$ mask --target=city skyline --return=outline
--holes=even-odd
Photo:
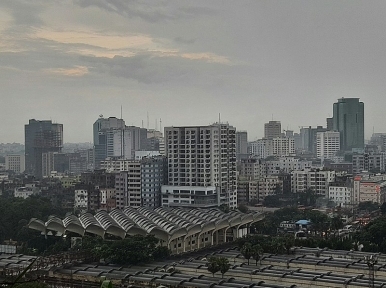
[[[271,120],[281,121],[282,128],[297,131],[299,126],[326,126],[326,118],[333,115],[332,103],[341,98],[358,98],[365,103],[365,138],[369,139],[373,131],[386,133],[386,123],[381,107],[386,105],[385,89],[386,59],[383,52],[386,2],[382,1],[289,1],[253,1],[233,2],[207,1],[123,2],[117,0],[32,2],[14,0],[0,2],[0,79],[1,91],[0,119],[5,124],[0,127],[1,142],[23,142],[23,126],[30,119],[44,119],[64,124],[64,142],[92,142],[92,126],[98,115],[120,117],[121,106],[126,124],[146,128],[149,114],[149,128],[155,128],[155,122],[162,118],[162,126],[210,125],[220,118],[241,130],[247,130],[250,141],[264,136],[264,124]]]

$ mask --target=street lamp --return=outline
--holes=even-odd
[[[365,261],[369,269],[369,286],[370,288],[374,288],[374,268],[377,263],[377,256],[375,255],[366,255],[364,258]]]

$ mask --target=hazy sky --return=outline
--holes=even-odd
[[[149,115],[149,127],[154,128],[156,120],[162,118],[162,126],[181,125],[206,125],[218,121],[218,115],[238,129],[248,131],[250,141],[263,136],[263,124],[273,118],[282,122],[283,129],[299,130],[298,126],[325,125],[325,118],[332,115],[332,104],[340,97],[359,97],[365,104],[365,121],[366,137],[370,136],[374,126],[375,132],[386,132],[386,118],[383,113],[386,106],[386,1],[352,0],[261,1],[171,0],[0,0],[0,142],[24,142],[24,126],[30,118],[42,120],[50,119],[64,125],[64,142],[92,141],[92,125],[99,115],[119,117],[122,104],[124,119],[128,125],[147,126],[147,111]]]

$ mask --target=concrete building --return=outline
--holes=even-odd
[[[386,160],[386,155],[385,151],[380,153],[374,154],[371,153],[355,154],[352,155],[352,169],[354,175],[359,174],[365,171],[372,172],[385,172]]]
[[[300,170],[313,167],[312,166],[312,161],[306,160],[302,160],[296,157],[291,156],[288,156],[284,157],[277,157],[276,159],[272,160],[268,160],[264,161],[265,165],[265,170],[267,175],[272,175],[284,173],[291,173],[291,172],[296,170]]]
[[[161,206],[161,186],[167,184],[167,161],[166,157],[162,156],[157,156],[155,157],[142,158],[141,163],[141,192],[142,206],[147,207],[153,207],[153,208]]]
[[[252,142],[248,142],[248,153],[251,157],[255,157],[259,159],[264,159],[270,156],[274,155],[273,152],[273,140],[271,139],[260,139]]]
[[[160,207],[161,190],[161,186],[167,184],[167,162],[166,157],[158,155],[159,156],[147,157],[141,157],[141,160],[113,159],[107,159],[101,162],[101,167],[112,173],[116,173],[115,184],[117,192],[116,196],[117,202],[116,207],[121,208],[121,209],[126,206],[133,206]],[[157,151],[150,151],[158,154],[160,153]]]
[[[104,118],[101,116],[94,124],[93,128],[94,136],[94,147],[95,167],[100,169],[100,163],[109,157],[118,157],[124,159],[134,159],[134,152],[140,150],[145,150],[147,143],[147,129],[133,126],[126,126],[124,120],[115,118],[116,117]]]
[[[141,198],[141,162],[133,160],[130,164],[128,164],[127,170],[116,173],[115,179],[116,201],[116,208],[122,209],[127,206],[136,207],[140,207],[142,203]]]
[[[335,131],[328,131],[324,132],[317,132],[317,137],[316,135],[317,141],[316,140],[317,144],[316,143],[317,149],[317,158],[324,160],[325,159],[333,159],[336,153],[340,151],[340,133]]]
[[[315,194],[319,196],[328,197],[329,187],[330,183],[335,182],[335,171],[327,170],[314,169],[310,168],[312,169],[307,169],[296,171],[291,172],[291,187],[292,193],[305,193],[308,189],[312,189],[315,193]]]
[[[326,125],[327,131],[333,131],[333,119],[331,116],[330,118],[326,118]]]
[[[94,165],[95,169],[100,167],[100,162],[104,160],[108,157],[107,154],[107,138],[106,131],[110,129],[122,129],[125,127],[125,123],[123,119],[119,119],[115,117],[103,118],[103,115],[100,116],[93,125],[93,133],[94,155],[94,161],[95,161]]]
[[[247,131],[237,131],[236,134],[236,160],[239,161],[242,159],[248,158],[248,142]]]
[[[41,190],[33,184],[26,184],[26,185],[22,187],[18,187],[14,189],[14,197],[26,199],[31,196],[33,195],[37,195],[41,193]]]
[[[95,186],[99,188],[114,188],[115,186],[115,173],[106,172],[106,170],[102,169],[98,169],[100,170],[88,171],[81,174],[81,182],[87,185],[91,185]]]
[[[26,172],[38,178],[43,178],[42,167],[42,154],[50,152],[61,152],[63,144],[63,124],[56,124],[51,121],[46,120],[42,121],[30,119],[28,124],[25,125],[25,166]]]
[[[314,128],[310,126],[308,127],[302,127],[300,130],[300,134],[301,142],[300,140],[301,145],[301,149],[300,150],[304,151],[308,151],[316,156],[317,152],[317,133],[321,132],[325,132],[328,131],[327,129],[322,126],[318,126]]]
[[[380,205],[384,203],[386,199],[386,180],[384,176],[378,177],[374,177],[363,175],[358,175],[354,177],[353,192],[354,196],[353,199],[354,204],[358,204],[362,202],[366,202],[370,201],[371,202],[380,204]]]
[[[99,190],[100,194],[100,209],[103,210],[107,211],[109,212],[115,208],[116,208],[116,190],[113,188],[103,188]]]
[[[278,138],[282,136],[281,127],[281,122],[279,121],[269,121],[269,122],[264,124],[264,138],[269,139]]]
[[[329,186],[328,198],[335,203],[335,205],[340,207],[347,208],[351,208],[353,203],[353,187],[345,185],[340,185],[333,183]]]
[[[161,189],[162,203],[160,204],[164,207],[182,207],[209,208],[213,208],[219,206],[220,200],[220,196],[216,187],[210,186],[206,187],[180,186],[174,186],[164,185]]]
[[[218,187],[220,195],[220,204],[227,204],[231,208],[237,208],[236,157],[236,129],[228,124],[218,123],[209,126],[187,127],[165,127],[165,143],[166,153],[168,160],[168,186],[188,186],[182,190],[199,189],[199,187]]]
[[[245,178],[240,178],[239,176],[237,183],[237,197],[238,205],[243,204],[247,204],[249,201],[249,180]]]
[[[239,165],[240,169],[239,176],[245,178],[249,180],[257,180],[265,176],[266,174],[266,167],[264,161],[254,158],[250,158],[248,159],[242,159]]]
[[[151,151],[147,150],[145,151],[135,151],[135,155],[134,160],[140,161],[141,160],[144,158],[149,158],[159,156],[161,156],[161,153],[158,151]]]
[[[88,201],[89,203],[88,193],[89,193],[87,189],[76,189],[74,192],[74,209],[77,210],[81,211],[81,213],[83,212],[87,212],[88,210]]]
[[[364,103],[359,101],[359,98],[342,98],[337,100],[339,101],[333,105],[333,127],[334,131],[340,132],[341,149],[345,151],[352,151],[352,149],[364,149]]]
[[[14,173],[19,174],[23,173],[25,170],[25,155],[19,154],[9,154],[5,156],[5,170],[13,171]]]
[[[278,156],[286,156],[295,155],[294,140],[293,138],[285,137],[278,137],[272,139],[273,143],[273,155]]]
[[[266,176],[258,181],[258,202],[260,203],[264,201],[265,197],[279,194],[283,194],[283,181],[280,180],[278,176],[268,175],[270,176]]]

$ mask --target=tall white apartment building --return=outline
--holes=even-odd
[[[5,156],[5,169],[8,170],[12,171],[18,174],[23,173],[25,170],[25,155],[19,154],[11,154]]]
[[[168,186],[187,186],[186,190],[193,186],[198,187],[216,187],[220,196],[220,204],[227,204],[231,208],[237,208],[236,151],[236,139],[235,137],[236,129],[228,124],[218,123],[208,126],[184,127],[165,127],[165,148],[168,161]]]
[[[294,138],[286,137],[278,137],[272,139],[273,143],[273,155],[278,156],[287,156],[294,155],[295,153],[294,142]]]
[[[317,145],[316,143],[317,149],[317,158],[322,159],[332,159],[335,155],[340,149],[340,132],[334,131],[327,131],[325,132],[317,132],[316,139]]]
[[[248,142],[248,152],[250,156],[256,157],[259,159],[264,159],[268,157],[273,155],[273,140],[271,139],[267,139],[263,138],[252,142]]]
[[[303,169],[305,170],[293,171],[291,174],[291,187],[292,193],[303,193],[307,191],[307,189],[312,189],[316,195],[321,196],[328,197],[329,193],[329,184],[335,181],[335,171],[314,169]]]

